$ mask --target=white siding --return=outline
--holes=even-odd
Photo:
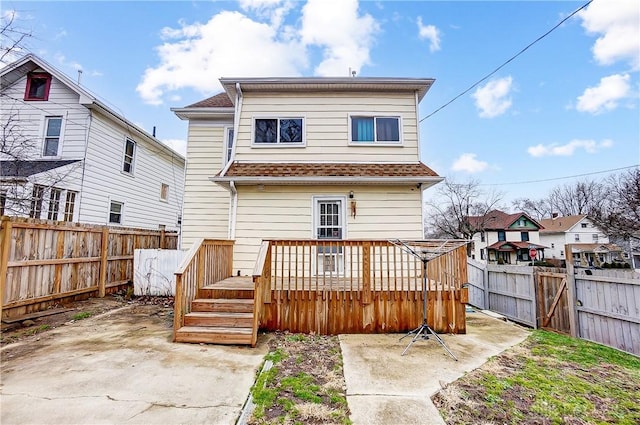
[[[347,198],[347,218],[345,239],[422,239],[421,206],[421,197],[420,190],[414,187],[334,186],[266,186],[261,190],[255,187],[239,186],[238,191],[238,202],[236,232],[236,240],[234,248],[234,270],[240,270],[242,274],[250,274],[253,269],[261,239],[313,239],[313,196],[339,196]],[[356,206],[356,217],[351,216],[349,193],[352,189]]]
[[[184,211],[182,233],[182,248],[189,248],[195,239],[199,237],[227,239],[229,235],[229,203],[230,195],[228,191],[208,180],[222,169],[222,157],[224,149],[224,124],[212,124],[208,126],[201,124],[193,125],[193,121],[189,127],[187,154],[187,169],[185,178]]]
[[[177,230],[177,220],[181,210],[184,173],[184,163],[182,158],[171,155],[140,134],[110,120],[98,113],[94,113],[90,129],[90,141],[88,145],[84,181],[80,207],[80,221],[90,223],[107,224],[110,200],[124,203],[121,226],[155,229],[164,224],[167,230]],[[136,143],[134,170],[132,175],[122,172],[125,137],[131,137]],[[167,202],[160,199],[161,183],[169,184],[169,196]]]
[[[414,93],[315,93],[287,94],[245,93],[237,139],[236,159],[240,161],[258,161],[263,162],[278,161],[389,162],[418,162],[418,151],[417,122]],[[349,114],[372,114],[384,116],[401,116],[402,120],[403,141],[401,145],[391,146],[357,146],[349,145]],[[286,117],[304,116],[306,147],[251,147],[253,118],[261,116]]]
[[[62,135],[57,159],[82,159],[89,122],[89,111],[83,106],[79,104],[79,96],[53,76],[48,101],[24,101],[27,77],[25,76],[3,91],[0,106],[3,122],[10,120],[20,127],[14,132],[19,135],[22,141],[31,148],[23,153],[30,159],[41,159],[43,151],[45,118],[49,116],[61,116],[63,120]]]

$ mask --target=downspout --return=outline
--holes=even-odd
[[[87,154],[89,147],[89,143],[93,118],[93,111],[87,107],[88,115],[88,124],[86,128],[86,137],[84,150],[82,164],[81,179],[77,202],[78,206],[78,215],[76,218],[79,223],[81,219],[83,201],[84,187],[86,167],[87,158]]]
[[[236,83],[236,110],[234,114],[234,143],[233,143],[231,156],[220,176],[224,176],[235,159],[236,148],[238,143],[238,131],[243,99],[240,83]],[[229,228],[228,238],[234,240],[235,236],[237,213],[237,190],[233,179],[230,183],[230,197]]]

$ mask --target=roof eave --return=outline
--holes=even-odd
[[[173,108],[169,109],[178,117],[183,120],[195,119],[218,118],[228,116],[233,116],[235,112],[235,107],[188,107],[186,108]]]
[[[241,185],[317,185],[325,184],[330,185],[348,184],[355,185],[419,185],[429,187],[434,185],[444,180],[444,177],[434,176],[402,177],[361,177],[327,176],[319,177],[315,176],[311,177],[274,177],[260,176],[256,177],[238,176],[213,176],[208,180],[221,185],[226,186],[233,182],[236,186]]]

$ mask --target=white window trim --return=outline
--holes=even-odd
[[[223,135],[224,142],[223,146],[224,148],[222,154],[222,167],[224,167],[229,161],[233,160],[233,152],[232,150],[231,159],[230,157],[228,161],[227,158],[229,147],[229,132],[230,130],[234,130],[234,126],[232,125],[226,125],[222,128],[224,128],[224,137]],[[234,144],[236,141],[236,136],[234,131]]]
[[[65,117],[61,115],[44,115],[43,118],[40,133],[42,136],[42,142],[41,147],[40,154],[42,158],[53,159],[61,157],[62,147],[64,136],[65,131],[66,123]],[[50,156],[44,155],[45,151],[46,143],[46,133],[49,119],[53,118],[60,118],[61,120],[60,136],[59,137],[56,155],[52,155]]]
[[[306,114],[286,114],[282,115],[254,115],[251,119],[251,148],[274,148],[278,149],[287,148],[302,148],[306,147]],[[302,119],[302,143],[284,143],[280,142],[274,143],[255,143],[255,123],[257,119],[274,119],[278,120],[287,119]],[[234,135],[235,141],[237,144],[237,135]],[[278,139],[279,137],[279,131],[278,133]]]
[[[123,144],[121,157],[122,161],[120,164],[120,172],[124,175],[133,177],[135,173],[137,157],[137,152],[138,148],[137,143],[133,138],[126,136]],[[131,170],[128,172],[124,170],[127,141],[131,141],[134,145],[133,154],[131,164]]]
[[[348,137],[348,142],[349,146],[377,146],[398,147],[402,147],[404,144],[403,121],[403,116],[400,114],[389,114],[367,113],[349,113],[347,121]],[[364,117],[383,118],[397,118],[399,121],[399,142],[394,142],[387,141],[381,142],[376,141],[370,142],[362,142],[352,141],[352,117]],[[376,134],[375,128],[373,133]]]
[[[342,209],[341,213],[342,227],[343,230],[341,240],[347,240],[348,227],[346,210],[347,208],[347,197],[343,195],[320,195],[316,196],[312,196],[312,212],[311,239],[317,239],[316,228],[316,224],[318,217],[318,201],[342,201]]]
[[[107,224],[114,225],[118,225],[123,226],[125,207],[125,202],[109,198],[108,202],[107,215]],[[120,218],[120,222],[111,222],[110,220],[111,210],[111,206],[113,203],[117,203],[121,205]]]

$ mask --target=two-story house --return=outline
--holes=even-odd
[[[577,266],[598,266],[603,263],[610,263],[617,260],[622,261],[622,248],[610,243],[609,239],[587,215],[559,216],[555,213],[552,218],[544,219],[539,222],[545,227],[540,232],[540,242],[549,247],[547,251],[547,258],[566,261],[565,245],[572,244],[572,257]]]
[[[0,70],[0,93],[3,131],[0,158],[0,214],[64,221],[155,229],[178,230],[180,225],[185,161],[183,157],[100,100],[82,86],[37,56],[30,54]]]
[[[173,109],[177,116],[189,122],[183,217],[183,247],[188,247],[199,237],[234,239],[234,269],[244,274],[251,274],[262,239],[423,239],[423,191],[443,179],[420,161],[420,143],[418,105],[433,83],[433,79],[387,78],[222,78],[221,82],[224,92],[186,107]],[[333,252],[336,261],[323,261],[323,267],[340,267],[339,252]]]
[[[532,250],[535,250],[535,260],[544,260],[546,247],[541,244],[539,231],[543,228],[541,224],[523,212],[508,214],[498,210],[493,210],[482,216],[471,216],[467,217],[470,227],[478,230],[472,238],[473,244],[472,257],[477,260],[488,262],[495,262],[507,264],[515,264],[528,263],[532,261]]]

